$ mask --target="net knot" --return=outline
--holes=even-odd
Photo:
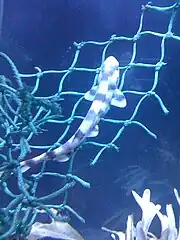
[[[141,10],[143,11],[147,10],[152,3],[151,1],[149,2],[145,5],[142,5]]]
[[[109,148],[113,149],[112,148],[116,150],[118,152],[119,151],[119,147],[118,147],[114,144],[113,143],[109,143],[108,145],[107,143],[107,148],[111,149]]]
[[[73,44],[79,51],[85,44],[85,42],[79,42],[81,43],[74,42]]]
[[[116,34],[113,34],[110,39],[110,40],[108,41],[113,42],[116,40]]]
[[[134,34],[133,41],[134,42],[136,42],[139,38],[140,40],[140,36],[141,36],[138,32],[135,36]]]
[[[155,92],[153,91],[148,91],[147,94],[147,96],[154,96],[155,94]]]
[[[165,34],[165,38],[172,38],[174,34],[170,31],[169,31]]]
[[[99,74],[101,70],[101,68],[97,68],[96,70],[96,74]]]
[[[67,122],[68,125],[71,125],[72,121],[73,123],[74,117],[73,116],[69,118]]]
[[[162,65],[162,63],[158,62],[155,67],[155,71],[159,71],[161,69]]]
[[[71,73],[75,70],[74,69],[73,67],[69,67],[68,70],[69,73]]]
[[[127,120],[125,121],[124,122],[124,127],[126,127],[130,125],[131,124],[131,120]]]

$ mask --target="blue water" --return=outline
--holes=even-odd
[[[180,89],[179,85],[180,71],[180,42],[173,40],[168,40],[166,44],[166,53],[165,60],[167,64],[160,72],[159,82],[156,91],[163,101],[169,111],[168,115],[164,115],[158,103],[154,98],[147,99],[142,105],[136,118],[158,136],[157,140],[153,139],[141,128],[133,125],[128,127],[117,142],[120,147],[119,154],[114,150],[106,150],[95,167],[90,167],[89,163],[92,158],[91,153],[96,154],[97,148],[91,146],[84,149],[80,152],[76,161],[76,173],[91,184],[91,189],[85,189],[79,185],[70,192],[69,202],[72,207],[85,218],[86,224],[80,223],[76,218],[72,217],[72,224],[83,234],[85,239],[110,239],[108,235],[100,231],[101,226],[106,222],[106,226],[113,229],[120,229],[124,230],[127,214],[134,213],[137,221],[140,216],[140,210],[131,195],[132,188],[141,194],[145,188],[150,188],[155,202],[163,204],[174,202],[173,188],[180,189],[180,179],[179,175],[180,163],[180,142],[179,138],[180,130],[179,118],[180,114],[179,104],[180,100]],[[73,45],[74,41],[78,42],[90,40],[99,41],[107,41],[112,35],[132,37],[136,34],[139,24],[141,5],[147,3],[143,0],[132,1],[114,0],[68,0],[14,1],[6,0],[4,6],[4,16],[2,32],[0,43],[0,51],[6,52],[13,60],[21,73],[35,73],[34,67],[37,66],[44,70],[51,69],[67,69],[72,60],[75,52]],[[139,41],[137,49],[137,60],[147,63],[157,62],[160,56],[160,41],[155,37],[148,37]],[[131,70],[127,75],[126,89],[147,90],[153,82],[151,71],[145,72],[140,70]],[[151,13],[148,12],[144,20],[144,30],[150,30],[165,33],[169,21],[170,14]],[[97,47],[93,49],[87,46],[78,64],[82,66],[94,68],[99,66],[101,58],[101,52]],[[119,61],[126,64],[129,59],[129,52],[132,52],[132,45],[128,42],[120,42],[112,47],[109,53],[115,54]],[[124,118],[129,119],[138,100],[131,95],[127,96],[128,103],[127,110],[121,114],[121,109],[112,108],[107,117],[118,119]],[[90,76],[86,79],[79,75],[69,80],[65,85],[66,89],[75,89],[80,92],[85,90],[87,85],[91,86],[93,80]],[[45,96],[56,92],[58,84],[57,77],[46,77],[39,91],[39,95]],[[57,139],[61,134],[52,125],[49,131],[39,136],[37,144],[48,144],[49,139]],[[99,141],[108,142],[116,130],[108,126],[104,123],[100,123],[100,132]],[[39,194],[46,194],[52,187],[56,189],[57,182],[52,179],[49,185],[49,179],[45,179],[39,190]],[[62,112],[64,116],[68,115],[75,101],[68,98],[63,103]],[[180,35],[178,24],[180,24],[180,10],[174,25],[173,31],[176,35]],[[61,170],[61,164],[51,163],[47,165],[53,171]],[[89,105],[85,103],[77,110],[85,116]],[[172,4],[176,1],[163,0],[163,6],[167,6]],[[153,4],[162,6],[161,0],[154,0]],[[79,121],[72,128],[72,134],[78,125]],[[8,73],[8,69],[2,70]],[[115,217],[108,221],[112,216]]]

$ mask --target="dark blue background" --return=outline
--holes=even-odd
[[[169,110],[169,115],[165,116],[162,112],[158,103],[153,99],[147,99],[140,108],[137,119],[158,135],[158,139],[156,141],[140,128],[136,126],[130,126],[117,142],[120,147],[119,154],[112,150],[106,151],[100,159],[100,163],[93,168],[88,166],[90,153],[96,153],[98,149],[92,146],[84,148],[77,157],[76,168],[76,174],[91,183],[91,190],[77,186],[70,193],[69,204],[87,220],[85,225],[79,223],[76,219],[72,219],[73,224],[84,233],[85,239],[106,239],[99,230],[104,221],[114,215],[118,217],[105,226],[124,230],[126,216],[130,213],[135,213],[135,220],[140,216],[139,208],[133,200],[130,193],[132,189],[142,193],[145,188],[150,187],[155,200],[163,204],[174,202],[173,187],[179,188],[180,146],[179,135],[180,131],[179,122],[179,108],[180,96],[179,92],[180,64],[180,42],[173,40],[168,40],[166,44],[166,54],[165,61],[169,64],[161,70],[157,92]],[[135,35],[139,25],[141,5],[148,3],[141,0],[137,1],[109,0],[55,0],[51,1],[45,0],[17,1],[5,0],[3,30],[0,45],[0,50],[6,52],[16,64],[21,73],[34,73],[34,66],[40,66],[43,70],[50,69],[67,69],[73,58],[75,50],[73,43],[87,40],[104,41],[109,39],[112,34],[131,37]],[[160,40],[155,37],[144,37],[139,42],[137,52],[137,61],[150,62],[157,62],[160,56]],[[170,15],[152,12],[146,12],[143,29],[166,33]],[[147,90],[152,86],[153,76],[152,72],[146,72],[141,69],[130,71],[127,77],[127,88],[134,84],[133,79],[140,79],[139,83],[142,90]],[[81,66],[94,68],[99,66],[101,57],[98,47],[93,51],[88,45],[80,57]],[[128,94],[128,106],[126,111],[113,107],[107,116],[116,119],[129,118],[137,102],[137,98]],[[127,53],[132,51],[132,43],[126,42],[119,42],[108,53],[116,56],[120,63],[128,60]],[[93,78],[89,77],[85,78],[77,75],[65,85],[66,89],[75,89],[82,92],[91,85]],[[45,78],[39,94],[44,96],[57,92],[58,78],[53,76]],[[103,142],[108,142],[118,128],[100,122],[100,135],[97,139]],[[41,135],[35,142],[41,144],[50,144],[49,139],[57,139],[62,131],[58,132],[53,125],[45,136]],[[57,189],[57,181],[45,179],[38,192],[44,194],[53,188]],[[76,99],[72,100],[67,99],[63,106],[62,111],[65,116],[70,112]],[[136,165],[139,170],[135,179],[127,173],[130,165]],[[180,35],[180,18],[178,13],[173,30],[175,34]],[[79,107],[78,113],[85,115],[89,105],[85,103]],[[57,166],[61,172],[61,164],[54,163],[47,166],[57,171]],[[163,2],[164,6],[172,4],[175,2],[168,0]],[[152,2],[157,5],[161,3],[161,0]],[[125,187],[129,181],[129,187]],[[75,126],[72,133],[76,130]],[[77,120],[77,124],[81,123]]]

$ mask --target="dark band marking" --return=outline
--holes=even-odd
[[[97,90],[93,88],[89,90],[89,94],[93,96],[95,96]]]
[[[22,167],[27,166],[31,168],[36,164],[40,162],[38,161],[33,160],[35,159],[28,159],[30,160],[26,160],[24,163],[23,165],[22,163]]]
[[[116,85],[111,83],[108,85],[108,90],[115,90],[116,89]]]
[[[76,139],[81,140],[84,138],[85,134],[79,129],[78,129],[74,136],[74,138],[78,138]]]
[[[46,157],[51,160],[55,159],[56,157],[56,153],[54,151],[50,151],[46,153]]]
[[[125,99],[123,92],[122,94],[117,94],[115,91],[114,93],[114,98],[119,101],[121,101]]]
[[[101,117],[102,118],[105,114],[104,110],[101,109],[98,114],[100,118]]]
[[[93,117],[97,114],[93,111],[95,110],[90,109],[85,117],[85,120],[90,121],[91,121],[95,118]]]
[[[104,102],[106,99],[106,95],[102,93],[97,93],[95,99],[97,101],[99,101]]]
[[[103,81],[108,81],[109,73],[105,72],[102,72],[102,76],[101,77],[100,82]]]

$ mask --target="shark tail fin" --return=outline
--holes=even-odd
[[[19,164],[21,164],[21,169],[23,173],[27,171],[31,168],[37,164],[38,164],[45,161],[52,160],[59,162],[65,162],[69,160],[70,158],[70,156],[68,154],[64,153],[64,154],[61,152],[62,148],[60,147],[58,148],[48,152],[46,152],[33,158],[23,161]]]

